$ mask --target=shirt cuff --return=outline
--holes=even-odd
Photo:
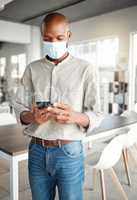
[[[24,135],[28,135],[32,136],[35,132],[39,126],[39,124],[35,123],[31,123],[31,124],[24,126],[23,133]]]
[[[20,117],[20,114],[24,111],[30,111],[30,109],[21,104],[15,102],[14,104],[13,102],[13,106],[16,117],[18,123],[22,124]]]
[[[96,112],[88,111],[83,113],[86,114],[89,118],[89,125],[86,127],[84,127],[80,126],[80,130],[83,132],[90,132],[95,128],[99,127],[99,126],[104,118],[104,117],[103,113],[99,112]]]

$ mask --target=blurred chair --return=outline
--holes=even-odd
[[[102,200],[106,200],[106,190],[104,176],[104,171],[109,171],[111,176],[119,191],[122,193],[123,199],[127,200],[128,199],[121,185],[115,172],[113,168],[117,163],[119,160],[121,156],[123,148],[124,148],[127,138],[126,134],[122,135],[117,136],[113,139],[111,141],[105,148],[102,153],[98,162],[94,165],[92,162],[92,160],[88,162],[88,163],[93,170],[94,188],[96,183],[96,176],[98,171],[100,175],[101,190],[102,198]]]
[[[0,113],[10,113],[10,107],[8,102],[4,102],[0,104]]]
[[[126,148],[123,148],[122,153],[123,161],[126,175],[127,181],[129,186],[131,186],[131,181],[130,172],[128,164],[128,157],[127,153],[128,155],[127,150]],[[116,135],[119,135],[128,134],[128,133],[130,130],[130,128],[128,127],[126,127],[121,129],[117,131],[116,130]],[[130,112],[127,110],[123,112],[120,116],[124,117],[128,117]],[[108,144],[110,141],[111,140],[109,140],[104,142]]]
[[[133,148],[135,147],[137,150],[137,145],[136,147],[137,141],[137,125],[135,125],[128,130],[130,131],[127,131],[127,140],[124,148],[122,152],[124,164],[126,174],[128,182],[128,185],[131,186],[131,180],[129,167],[128,162],[128,156],[130,155],[134,161],[137,166],[137,160],[136,160],[134,155],[132,151],[132,147]],[[121,116],[127,117],[130,115],[128,114],[134,111],[132,111],[125,111]],[[125,132],[126,134],[126,131]]]
[[[131,186],[131,180],[129,168],[128,163],[128,156],[130,156],[134,161],[137,167],[137,159],[136,159],[134,154],[132,150],[133,150],[134,147],[137,148],[136,146],[137,140],[137,129],[136,127],[134,128],[130,128],[132,129],[128,132],[127,137],[127,139],[124,150],[123,151],[123,157],[125,168],[128,181],[128,185]]]
[[[8,113],[0,113],[0,126],[9,125],[13,124],[17,124],[17,120],[16,119],[12,114]]]

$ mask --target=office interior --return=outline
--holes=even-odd
[[[97,93],[96,98],[99,110],[106,116],[110,115],[117,117],[124,115],[125,112],[134,112],[134,117],[137,112],[137,21],[137,1],[135,0],[64,0],[58,1],[44,0],[22,0],[24,1],[14,0],[8,1],[4,0],[0,0],[0,128],[6,126],[12,126],[6,115],[2,114],[8,114],[16,118],[13,106],[16,96],[16,92],[19,86],[24,71],[28,64],[45,56],[43,49],[43,43],[40,28],[43,17],[52,12],[58,12],[63,14],[69,19],[72,36],[69,43],[69,51],[71,55],[80,58],[89,62],[94,70],[97,82]],[[93,188],[94,182],[94,175],[92,167],[88,164],[88,160],[94,160],[103,150],[108,143],[109,138],[88,141],[85,148],[85,173],[84,196],[84,200],[97,199],[104,199],[120,200],[124,199],[135,200],[137,196],[137,139],[129,150],[126,147],[126,157],[121,151],[121,156],[115,165],[114,168],[121,185],[120,187],[114,176],[109,176],[109,172],[104,171],[105,177],[104,183],[107,197],[103,197],[101,181],[99,172],[97,173],[96,188]],[[19,186],[17,189],[18,196],[11,196],[11,174],[9,162],[1,156],[0,163],[0,200],[18,200],[28,200],[32,199],[28,180],[27,161],[27,157],[19,162],[19,169],[17,172],[19,175]],[[125,129],[125,134],[132,131],[129,125],[129,129]],[[135,133],[137,124],[134,124],[133,130]],[[5,134],[0,131],[0,135]],[[109,140],[114,138],[114,134]],[[126,159],[126,165],[123,159]],[[123,189],[126,196],[123,195]],[[56,195],[56,200],[58,199],[58,195]],[[125,117],[130,118],[130,115]]]

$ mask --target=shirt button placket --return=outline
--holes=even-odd
[[[52,71],[52,75],[51,88],[51,99],[50,97],[51,101],[52,102],[54,103],[54,94],[56,90],[56,84],[55,86],[56,78],[56,67],[54,67]]]

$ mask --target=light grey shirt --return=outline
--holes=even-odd
[[[38,60],[33,62],[27,66],[21,81],[21,84],[17,91],[16,98],[14,104],[15,111],[18,121],[20,121],[20,113],[25,110],[30,110],[33,102],[40,101],[50,101],[53,103],[58,102],[62,102],[68,105],[75,111],[85,113],[87,114],[90,120],[90,123],[87,129],[81,127],[76,124],[59,124],[54,120],[50,120],[39,126],[33,123],[29,125],[24,127],[24,134],[50,140],[55,139],[81,140],[85,137],[86,133],[90,131],[99,125],[103,118],[101,113],[94,109],[96,102],[96,83],[94,71],[92,65],[87,62],[69,55],[66,59],[57,65],[49,61],[45,58]]]

